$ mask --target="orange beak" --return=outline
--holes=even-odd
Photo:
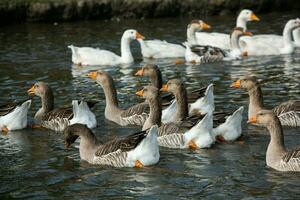
[[[241,83],[240,79],[236,81],[229,86],[232,88],[240,88],[241,87]]]
[[[250,17],[251,21],[259,21],[260,20],[253,12]]]
[[[95,70],[94,72],[90,72],[88,75],[88,77],[89,77],[94,80],[96,80],[97,74],[97,73]]]
[[[139,70],[135,73],[135,76],[143,76],[144,74],[144,68],[143,68]]]
[[[164,92],[168,92],[168,85],[166,84],[164,84],[160,90],[160,91]]]
[[[255,116],[254,116],[250,117],[250,118],[247,122],[247,123],[251,123],[252,124],[257,123],[257,117]]]
[[[248,36],[252,36],[253,34],[251,32],[245,31],[247,32],[243,32],[243,35]]]
[[[142,40],[146,38],[138,32],[136,32],[136,39],[142,39]]]
[[[204,22],[203,21],[200,25],[200,29],[201,28],[204,30],[210,29],[211,27],[211,26]]]
[[[30,95],[34,95],[35,93],[35,89],[34,84],[28,91],[27,89],[27,93]]]
[[[135,93],[137,94],[135,95],[143,97],[144,95],[144,90],[141,90]]]

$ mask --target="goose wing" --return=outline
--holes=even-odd
[[[298,147],[294,149],[287,152],[282,158],[282,162],[284,166],[288,166],[294,171],[300,171],[300,146],[298,146]]]
[[[68,107],[64,108],[57,108],[49,112],[44,116],[42,120],[45,121],[50,121],[58,119],[68,119],[68,120],[72,119],[73,115],[73,109],[71,107]]]
[[[298,100],[292,100],[282,103],[273,109],[274,113],[279,117],[280,121],[283,126],[295,127],[300,126],[300,101]]]

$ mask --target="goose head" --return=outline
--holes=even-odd
[[[263,110],[259,111],[255,116],[250,117],[250,119],[246,122],[249,123],[254,124],[258,124],[266,127],[270,125],[269,124],[275,121],[276,121],[277,116],[276,116],[272,110]]]
[[[130,30],[126,30],[123,34],[122,38],[125,38],[131,40],[135,40],[136,38],[136,40],[140,39],[142,40],[146,38],[137,31],[133,29],[128,29]]]
[[[203,21],[201,20],[192,20],[188,25],[187,29],[188,28],[190,30],[200,31],[209,29],[212,27]]]
[[[88,76],[90,78],[94,80],[103,87],[110,87],[110,86],[113,82],[113,80],[111,76],[106,72],[101,70],[97,70],[99,71],[94,71],[89,73]]]
[[[179,79],[172,79],[168,81],[166,85],[165,83],[160,90],[160,91],[165,92],[170,92],[175,95],[176,94],[177,94],[182,91],[184,87],[184,83]]]
[[[136,95],[144,98],[148,101],[152,101],[157,99],[159,96],[159,89],[153,86],[145,86],[143,89],[137,92],[136,91]]]
[[[247,29],[246,26],[246,22],[253,21],[257,21],[261,20],[254,14],[254,12],[248,9],[243,9],[238,16],[236,26],[241,27],[245,30]]]
[[[40,97],[44,97],[45,96],[51,91],[52,94],[51,88],[44,82],[38,82],[34,84],[31,88],[27,90],[27,93],[30,95],[35,95]]]
[[[156,75],[158,70],[159,71],[160,71],[157,65],[151,64],[145,64],[144,66],[135,73],[135,76],[146,76],[151,77]]]
[[[288,30],[292,31],[298,28],[300,28],[300,19],[298,18],[296,19],[292,19],[287,22],[285,26],[285,29]]]
[[[77,138],[83,133],[89,131],[88,127],[86,125],[80,124],[75,124],[68,126],[64,131],[64,140],[65,148],[67,148],[76,141]]]
[[[251,77],[247,78],[242,78],[237,80],[230,85],[231,88],[242,88],[248,90],[248,91],[255,87],[259,86],[259,82],[254,78]]]

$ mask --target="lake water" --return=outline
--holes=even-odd
[[[11,132],[7,135],[0,135],[0,198],[43,199],[63,198],[68,199],[121,199],[133,197],[140,199],[165,199],[169,198],[184,199],[263,199],[288,198],[300,199],[300,173],[281,173],[266,167],[265,154],[270,134],[263,128],[245,124],[247,113],[244,111],[243,130],[245,141],[231,144],[215,145],[212,149],[195,151],[160,148],[161,158],[157,165],[142,169],[128,168],[115,168],[104,166],[92,166],[80,160],[78,148],[73,146],[65,151],[62,135],[51,131],[27,129]],[[138,42],[132,42],[132,50],[136,60],[134,64],[127,66],[82,67],[72,66],[71,53],[66,45],[90,46],[104,48],[119,53],[120,38],[124,29],[135,28],[149,39],[156,38],[178,43],[183,42],[186,36],[186,25],[191,19],[177,19],[101,21],[49,24],[28,23],[1,27],[0,32],[0,102],[3,103],[13,99],[22,100],[28,97],[26,91],[37,81],[44,81],[49,83],[55,92],[56,106],[70,105],[72,99],[91,99],[99,101],[94,110],[97,116],[98,126],[94,131],[102,141],[132,133],[139,129],[117,126],[104,120],[104,111],[105,101],[103,91],[93,80],[86,77],[89,70],[100,69],[108,71],[115,80],[121,106],[126,107],[140,100],[134,93],[149,81],[145,78],[137,78],[132,75],[139,67],[148,62],[158,64],[163,74],[164,81],[173,78],[181,78],[186,84],[189,90],[196,89],[199,85],[213,82],[215,86],[215,101],[217,110],[234,110],[243,105],[247,107],[248,96],[245,91],[230,89],[229,84],[244,74],[254,76],[263,81],[262,87],[265,98],[265,104],[272,107],[285,100],[299,98],[300,90],[300,52],[290,56],[276,56],[249,58],[238,61],[199,65],[173,65],[174,60],[142,60]],[[281,34],[283,26],[288,19],[297,17],[296,14],[279,13],[259,16],[262,21],[250,23],[249,28],[254,34],[263,33],[274,33]],[[202,19],[212,26],[214,31],[229,32],[234,25],[235,19],[231,17],[208,17]],[[285,143],[289,148],[300,144],[299,128],[285,130]],[[35,97],[29,114],[30,122],[41,104],[39,98]]]

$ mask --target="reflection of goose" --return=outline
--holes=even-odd
[[[2,105],[0,107],[0,127],[1,131],[6,132],[13,130],[24,129],[27,125],[27,114],[31,104],[31,100],[28,100],[21,103],[13,103]]]
[[[292,150],[287,150],[285,147],[283,130],[279,118],[275,115],[273,111],[265,110],[261,110],[255,115],[250,118],[248,122],[258,124],[263,126],[267,128],[270,134],[271,138],[267,149],[266,156],[266,165],[279,171],[300,171],[300,147],[296,147],[296,148]]]
[[[115,65],[132,63],[134,61],[130,48],[130,42],[135,39],[144,39],[144,37],[139,33],[135,30],[130,29],[125,31],[121,39],[121,56],[119,56],[112,52],[106,50],[102,50],[97,48],[85,47],[76,47],[72,45],[68,46],[72,51],[72,62],[79,65]]]
[[[292,40],[292,33],[295,29],[299,29],[300,27],[300,19],[292,19],[287,22],[284,28],[283,32],[283,36],[281,37],[277,35],[266,35],[248,38],[249,37],[243,38],[242,37],[244,44],[245,42],[243,49],[248,52],[248,55],[273,55],[286,54],[290,54],[294,52],[295,46],[294,42]]]
[[[152,126],[147,134],[146,131],[144,131],[133,134],[121,139],[115,139],[108,142],[104,144],[101,144],[91,130],[85,126],[81,124],[75,124],[66,128],[64,132],[65,136],[65,146],[68,147],[80,136],[80,145],[79,149],[80,153],[80,158],[92,164],[105,165],[110,165],[116,167],[140,167],[152,165],[156,164],[159,160],[160,155],[157,140],[157,126]]]
[[[242,28],[238,27],[234,29],[233,30],[230,35],[230,50],[226,50],[216,47],[211,46],[195,45],[193,46],[188,43],[185,43],[186,48],[185,59],[187,62],[192,63],[207,63],[216,62],[224,60],[228,60],[237,59],[241,57],[242,56],[247,56],[247,52],[244,52],[241,48],[239,42],[240,37],[244,35],[253,35],[249,32],[245,32]]]
[[[180,57],[184,57],[185,52],[185,48],[182,45],[169,43],[165,41],[159,40],[146,40],[140,39],[138,40],[141,46],[141,49],[143,57],[148,58],[163,58]],[[188,42],[191,42],[191,44],[197,44],[196,41],[195,35],[196,31],[208,29],[210,28],[210,26],[204,22],[200,20],[194,20],[188,25],[187,30],[187,38]]]
[[[105,95],[106,102],[105,111],[105,118],[118,124],[122,126],[133,125],[143,126],[144,123],[148,116],[149,107],[147,103],[141,103],[125,109],[120,108],[118,104],[117,94],[112,77],[107,73],[103,71],[99,70],[97,71],[91,72],[89,73],[89,77],[94,80],[99,84],[101,85],[104,91]]]
[[[144,97],[150,106],[150,111],[149,116],[146,121],[143,127],[143,131],[155,124],[159,125],[158,134],[158,142],[160,146],[171,148],[188,148],[192,149],[205,148],[209,148],[215,141],[211,134],[212,134],[212,129],[213,123],[212,114],[205,115],[201,121],[197,122],[200,118],[199,117],[193,118],[180,118],[175,122],[165,123],[161,123],[161,110],[160,97],[159,90],[155,87],[151,86],[147,86],[142,90],[138,92],[137,91],[137,95]],[[181,112],[185,112],[183,110],[179,109]]]
[[[243,79],[239,79],[232,84],[231,83],[231,87],[236,88],[243,88],[247,90],[249,95],[249,99],[248,118],[257,114],[259,111],[264,109],[263,97],[261,89],[258,81],[253,78],[241,78]],[[273,107],[273,112],[279,117],[280,121],[283,126],[288,126],[293,127],[300,126],[300,100],[290,100],[282,103],[274,108]]]
[[[230,38],[228,34],[220,33],[212,32],[214,33],[197,32],[196,35],[197,39],[197,43],[200,45],[207,45],[217,47],[223,49],[230,49]],[[236,27],[241,27],[246,33],[247,29],[247,25],[246,27],[248,21],[259,21],[259,19],[251,10],[245,9],[241,11],[237,18],[236,25]]]
[[[76,100],[72,102],[73,108],[69,107],[63,108],[54,108],[54,98],[52,90],[49,85],[43,82],[36,82],[27,92],[32,95],[32,94],[40,97],[42,102],[42,106],[35,115],[35,119],[36,123],[46,128],[56,131],[62,131],[69,125],[75,123],[79,123],[86,124],[90,128],[96,127],[96,118],[94,114],[90,111],[89,106],[87,102],[81,101],[80,103]],[[89,105],[92,106],[94,105]]]

